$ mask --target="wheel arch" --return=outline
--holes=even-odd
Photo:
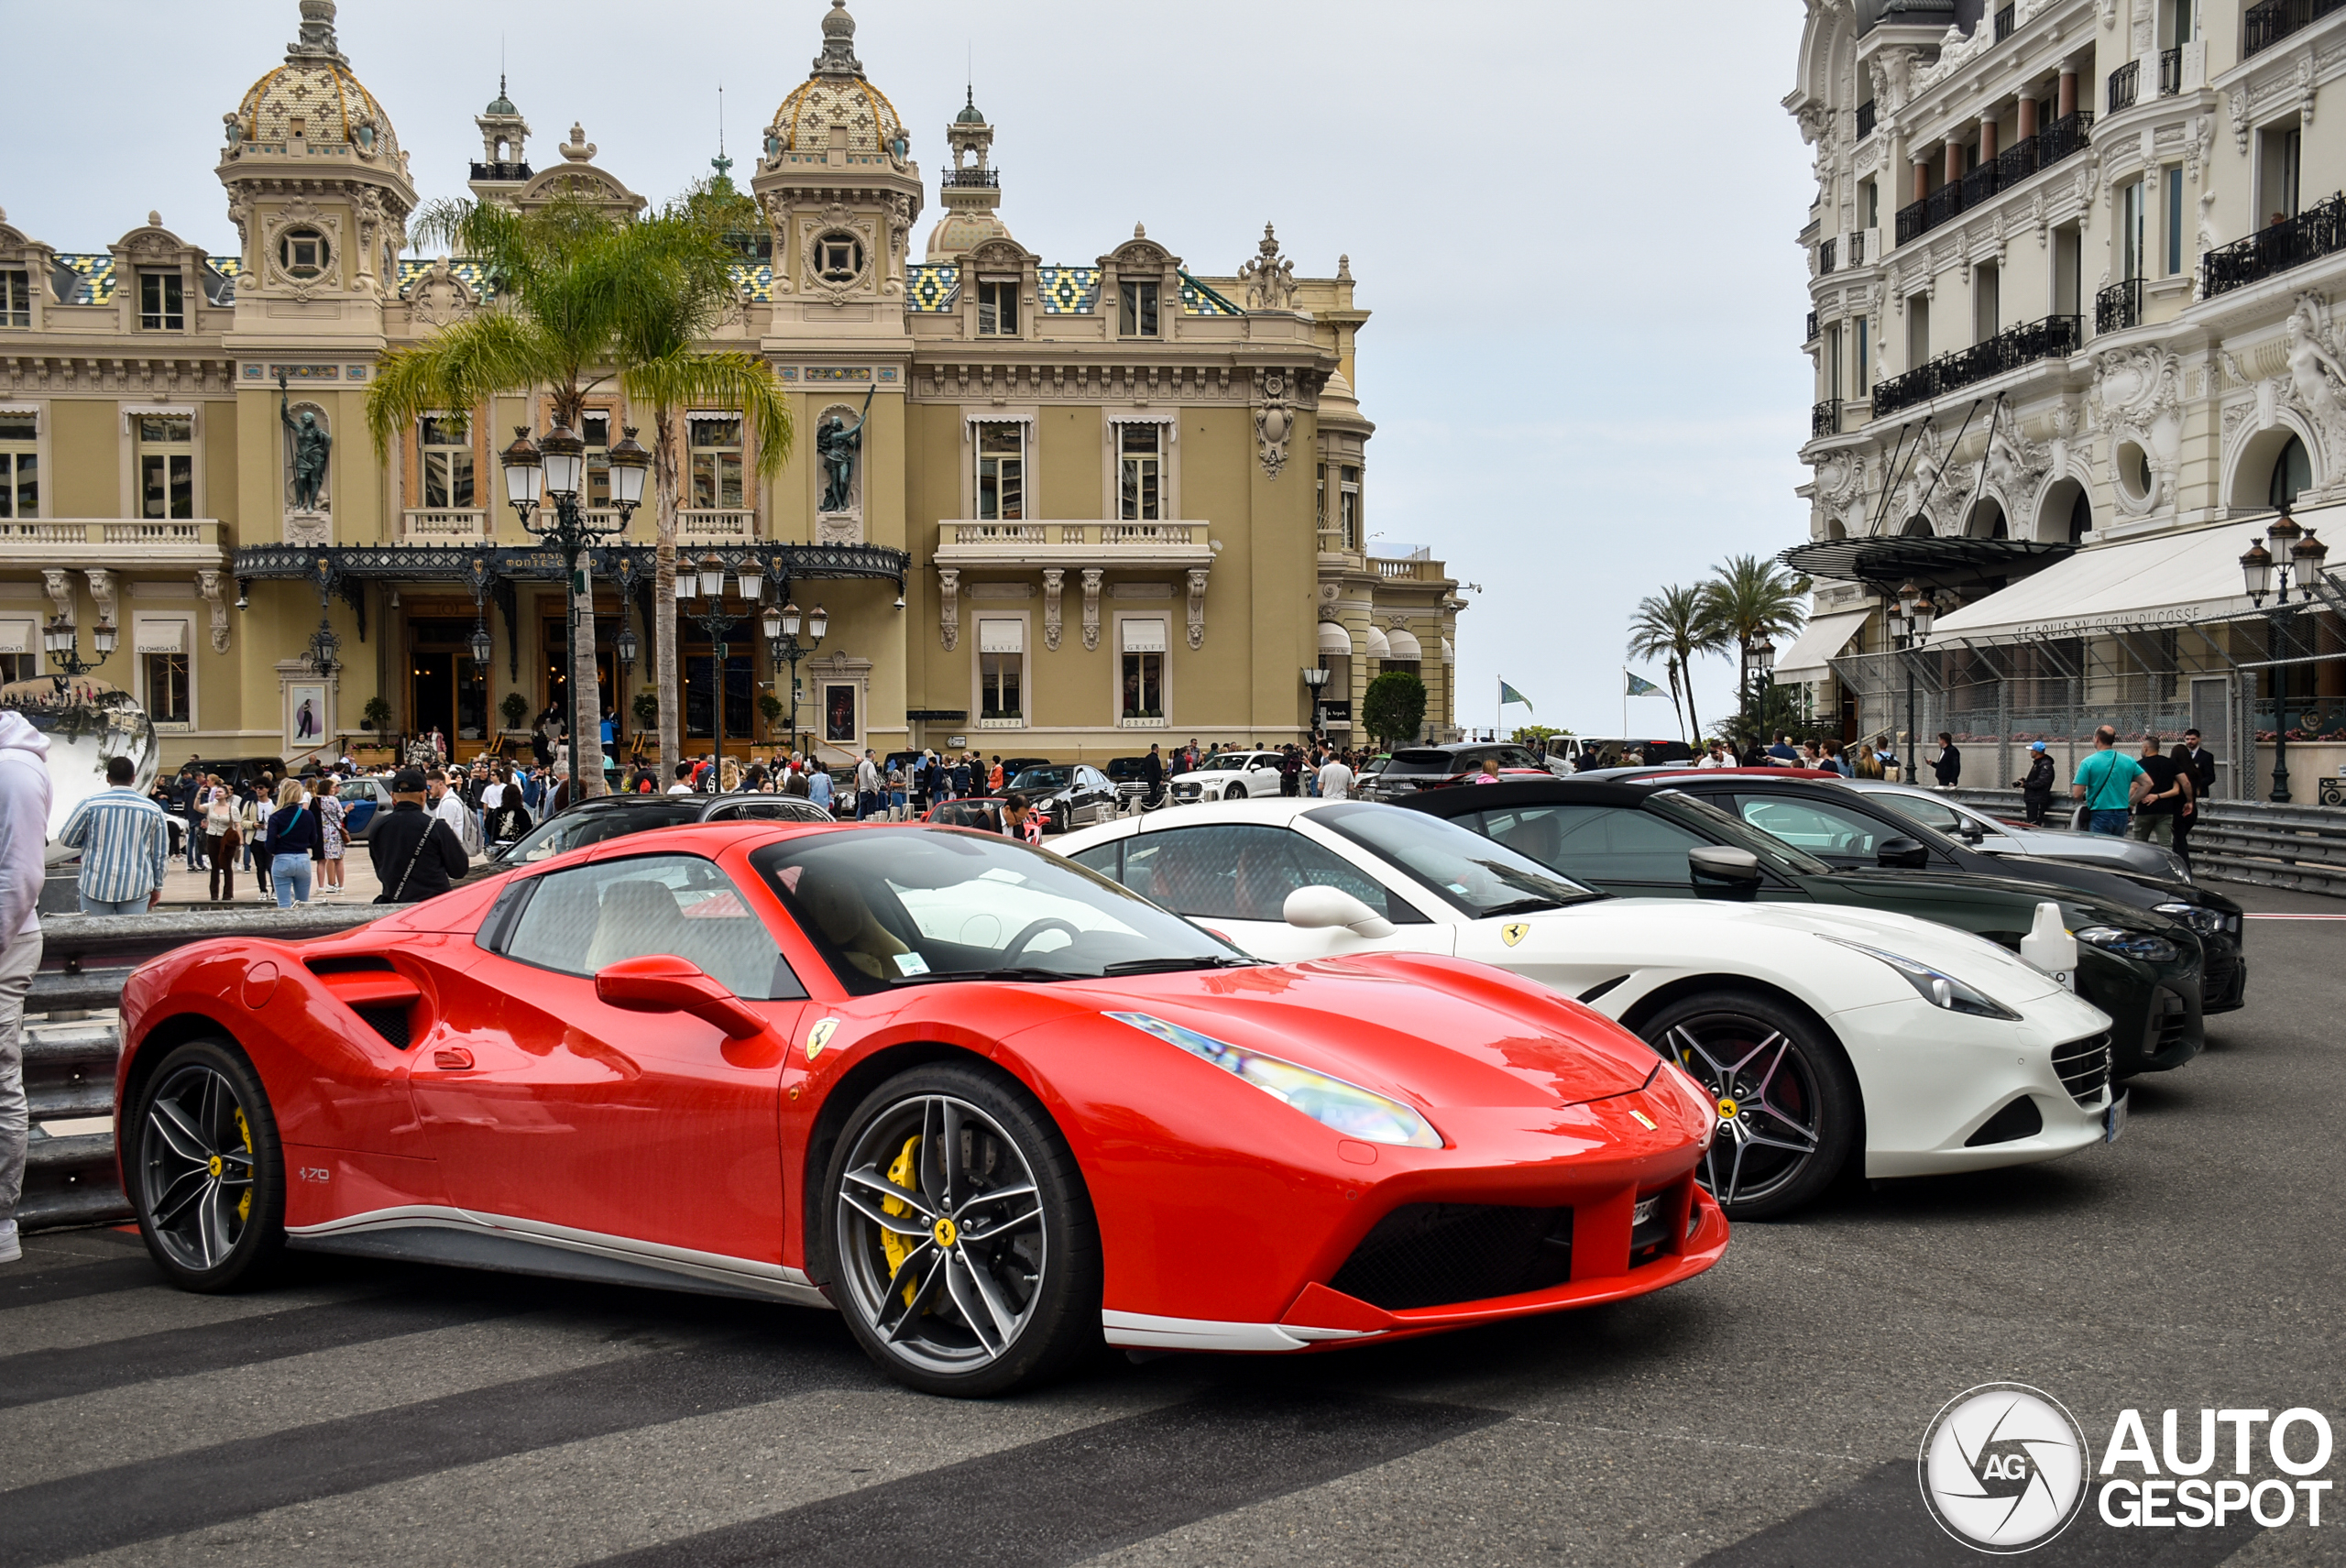
[[[175,1048],[192,1040],[213,1038],[220,1040],[252,1065],[250,1056],[236,1035],[218,1020],[203,1013],[189,1009],[146,1025],[135,1045],[126,1041],[126,1060],[119,1081],[116,1098],[117,1117],[136,1102],[158,1064]]]

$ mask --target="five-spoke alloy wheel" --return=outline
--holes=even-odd
[[[177,1047],[158,1066],[124,1127],[127,1169],[141,1232],[156,1261],[183,1288],[202,1291],[226,1290],[249,1281],[276,1255],[282,1243],[284,1171],[275,1124],[256,1074],[239,1054],[218,1041],[195,1041]]]
[[[1015,1086],[981,1069],[940,1064],[911,1070],[880,1086],[858,1107],[835,1148],[826,1188],[832,1296],[869,1354],[896,1379],[928,1392],[974,1397],[998,1394],[1056,1371],[1100,1338],[1100,1247],[1090,1204],[1072,1156],[1041,1111]]]
[[[1731,1219],[1767,1218],[1802,1207],[1824,1192],[1847,1163],[1858,1133],[1861,1102],[1852,1072],[1840,1050],[1809,1019],[1767,997],[1725,990],[1682,999],[1644,1023],[1639,1031],[1655,1049],[1683,1066],[1711,1097],[1719,1124],[1696,1177]]]

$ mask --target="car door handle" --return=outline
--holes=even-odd
[[[434,1067],[443,1070],[469,1070],[475,1066],[473,1055],[467,1048],[460,1047],[436,1048],[433,1055]]]

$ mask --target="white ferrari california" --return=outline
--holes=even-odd
[[[1987,939],[1910,916],[1840,907],[1612,897],[1576,884],[1499,843],[1425,814],[1372,803],[1278,798],[1200,806],[1077,831],[1053,846],[1061,853],[1266,959],[1287,962],[1371,950],[1427,951],[1486,961],[1543,983],[1616,1020],[1685,1069],[1712,1093],[1720,1123],[1702,1177],[1731,1217],[1767,1217],[1809,1203],[1857,1159],[1868,1178],[1952,1172],[2050,1160],[2114,1135],[2106,1014]]]

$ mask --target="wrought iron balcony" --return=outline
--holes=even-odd
[[[1819,334],[1818,313],[1814,310],[1807,312],[1806,316],[1803,344],[1812,343],[1817,341]]]
[[[522,181],[532,177],[532,168],[526,162],[489,162],[473,161],[470,165],[470,180],[477,181]]]
[[[2125,279],[2101,289],[2096,295],[2095,319],[2097,334],[2121,331],[2138,324],[2142,319],[2142,279]]]
[[[2246,10],[2243,18],[2243,59],[2270,47],[2312,23],[2346,7],[2346,0],[2264,0]]]
[[[1817,437],[1837,435],[1841,430],[1842,400],[1836,398],[1819,401],[1812,407],[1812,435]]]
[[[2178,47],[2166,49],[2160,53],[2158,66],[2158,93],[2160,96],[2177,95],[2181,90],[2182,70],[2182,49]]]
[[[1855,230],[1846,236],[1847,247],[1846,265],[1852,268],[1863,265],[1866,259],[1865,230]]]
[[[2055,315],[2019,325],[1971,347],[1950,352],[1902,374],[1879,382],[1872,390],[1872,415],[1877,419],[2037,361],[2066,357],[2078,350],[2081,339],[2081,319],[2074,315]]]
[[[942,189],[999,189],[1001,181],[1001,171],[999,168],[965,167],[957,169],[948,168],[944,170],[941,179]]]
[[[2005,5],[1994,16],[1994,40],[1999,43],[2010,38],[2016,29],[2016,5]]]
[[[2082,109],[2057,121],[1958,180],[1946,183],[1922,200],[1900,210],[1894,216],[1895,244],[1904,245],[1958,215],[1961,212],[2089,147],[2094,115]]]
[[[1820,277],[1831,274],[1836,269],[1836,240],[1827,239],[1821,242],[1817,247],[1817,273]]]
[[[1856,113],[1857,137],[1861,140],[1871,134],[1875,126],[1877,115],[1877,107],[1875,100],[1869,99],[1857,106]]]
[[[2139,60],[2129,60],[2110,74],[2107,86],[2107,111],[2112,115],[2132,106],[2136,103],[2139,82]]]
[[[2203,259],[2201,297],[2209,298],[2257,282],[2320,258],[2346,250],[2346,192],[2340,192],[2285,221],[2208,253]]]

